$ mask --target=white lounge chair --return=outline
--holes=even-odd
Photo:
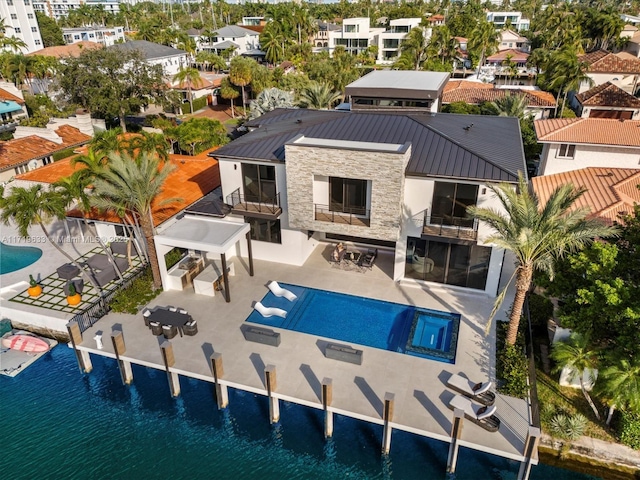
[[[267,318],[273,316],[278,316],[286,319],[287,312],[282,309],[274,307],[266,307],[260,302],[255,302],[254,309],[260,313],[263,317]]]
[[[274,295],[278,297],[284,297],[291,302],[297,299],[297,296],[291,291],[281,287],[277,281],[271,281],[267,286]]]
[[[500,424],[500,420],[494,415],[496,411],[496,406],[486,406],[474,404],[470,399],[460,395],[455,395],[449,403],[449,408],[453,409],[457,408],[463,410],[466,418],[490,432],[494,432],[498,431]]]
[[[492,386],[492,382],[476,383],[458,374],[453,374],[447,381],[447,386],[453,390],[477,402],[490,407],[495,401],[495,393],[490,390]]]

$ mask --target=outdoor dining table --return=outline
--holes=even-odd
[[[192,320],[191,315],[182,313],[178,311],[171,311],[167,308],[159,308],[150,312],[149,318],[149,322],[156,322],[162,325],[175,326],[177,327],[181,337],[183,336],[183,328],[186,323]]]

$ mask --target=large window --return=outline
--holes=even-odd
[[[451,243],[442,242],[409,237],[408,241],[405,271],[405,277],[434,282],[483,290],[485,289],[491,252],[491,248],[482,246]]]
[[[573,159],[575,155],[575,145],[569,144],[560,144],[557,155],[558,158],[562,158]]]
[[[366,215],[367,191],[367,181],[365,180],[340,178],[336,177],[330,177],[329,182],[329,192],[330,202],[329,209],[332,211],[360,215]]]
[[[249,217],[245,217],[245,222],[250,223],[250,235],[252,240],[274,243],[281,243],[281,233],[280,220],[271,220]]]
[[[276,195],[275,166],[250,164],[242,164],[243,183],[245,199],[248,202],[274,202]]]
[[[478,186],[476,185],[441,182],[435,182],[430,223],[435,224],[452,225],[465,227],[469,228],[473,228],[473,219],[468,216],[466,211],[468,207],[476,204],[478,191]]]

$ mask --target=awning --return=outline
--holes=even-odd
[[[8,100],[6,101],[0,101],[0,114],[3,114],[11,112],[20,111],[22,110],[21,106],[16,103],[15,101]]]

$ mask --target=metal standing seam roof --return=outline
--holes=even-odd
[[[213,30],[217,37],[227,38],[230,37],[234,38],[249,36],[259,36],[259,33],[253,30],[248,29],[241,26],[233,25],[228,25],[221,28]]]
[[[279,162],[285,162],[284,145],[299,134],[312,138],[365,142],[403,144],[410,141],[412,147],[410,160],[406,170],[406,175],[464,179],[498,182],[517,182],[518,172],[526,172],[526,167],[518,120],[514,118],[468,115],[389,112],[352,112],[318,111],[302,109],[278,109],[246,124],[249,127],[260,127],[216,150],[215,158],[232,158]]]
[[[186,52],[175,48],[147,41],[143,40],[136,40],[132,41],[128,41],[124,43],[116,44],[106,48],[119,49],[125,51],[131,51],[138,50],[142,52],[142,54],[146,60],[182,55],[186,54]]]

